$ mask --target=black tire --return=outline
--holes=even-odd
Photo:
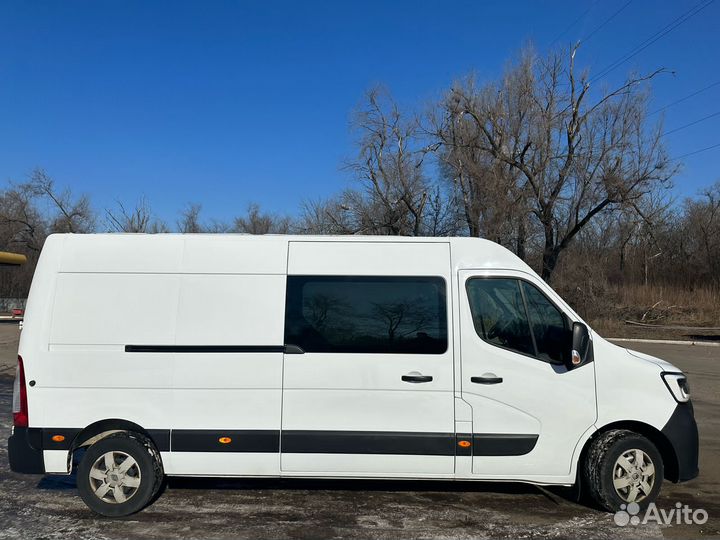
[[[630,502],[636,502],[642,511],[651,503],[655,501],[660,491],[664,474],[664,468],[661,455],[653,443],[645,437],[629,430],[615,429],[600,434],[590,443],[583,466],[583,488],[593,501],[607,511],[616,512],[627,507]],[[629,501],[622,497],[615,488],[614,483],[617,461],[623,454],[633,450],[641,450],[652,463],[654,470],[654,477],[650,492],[646,494],[641,492],[643,499],[634,501]]]
[[[153,443],[147,438],[137,433],[127,432],[118,432],[102,439],[88,448],[81,460],[77,470],[77,486],[81,497],[87,506],[96,513],[108,517],[123,517],[140,511],[154,499],[162,484],[164,475],[160,456]],[[137,465],[134,471],[139,471],[139,485],[133,493],[123,502],[110,502],[97,496],[91,482],[90,474],[93,466],[98,460],[109,452],[121,452],[133,458]]]

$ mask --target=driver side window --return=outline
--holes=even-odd
[[[535,351],[530,331],[530,327],[521,293],[519,281],[514,279],[493,279],[477,278],[467,281],[467,290],[474,324],[476,331],[480,337],[491,344],[526,354],[534,355]]]
[[[473,278],[467,281],[466,288],[474,325],[478,336],[490,344],[534,357],[546,362],[559,363],[564,362],[569,335],[565,316],[548,300],[542,292],[529,283],[514,278]]]

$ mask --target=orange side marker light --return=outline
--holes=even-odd
[[[229,437],[221,437],[217,440],[222,444],[228,444],[233,440]]]
[[[66,438],[62,435],[55,435],[51,437],[52,441],[57,442],[63,442],[65,439]]]
[[[471,442],[466,440],[462,440],[458,442],[458,445],[463,448],[467,448],[471,446]]]

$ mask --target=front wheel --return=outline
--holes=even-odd
[[[617,429],[608,431],[598,436],[590,445],[584,463],[584,480],[590,496],[604,509],[614,512],[625,508],[633,502],[643,509],[656,499],[660,491],[664,474],[664,468],[660,453],[652,442],[643,436],[628,430]]]
[[[100,515],[111,517],[120,517],[129,515],[139,511],[149,503],[157,492],[162,482],[163,472],[158,453],[151,441],[139,434],[120,432],[102,439],[88,448],[78,466],[77,483],[80,496],[89,508]]]

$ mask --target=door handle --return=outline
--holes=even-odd
[[[431,382],[434,378],[431,376],[413,373],[401,376],[402,381],[412,383],[422,383]]]
[[[471,377],[471,382],[473,383],[490,385],[494,384],[498,384],[503,382],[503,377],[498,377],[493,374],[484,374],[483,376],[479,376]]]

